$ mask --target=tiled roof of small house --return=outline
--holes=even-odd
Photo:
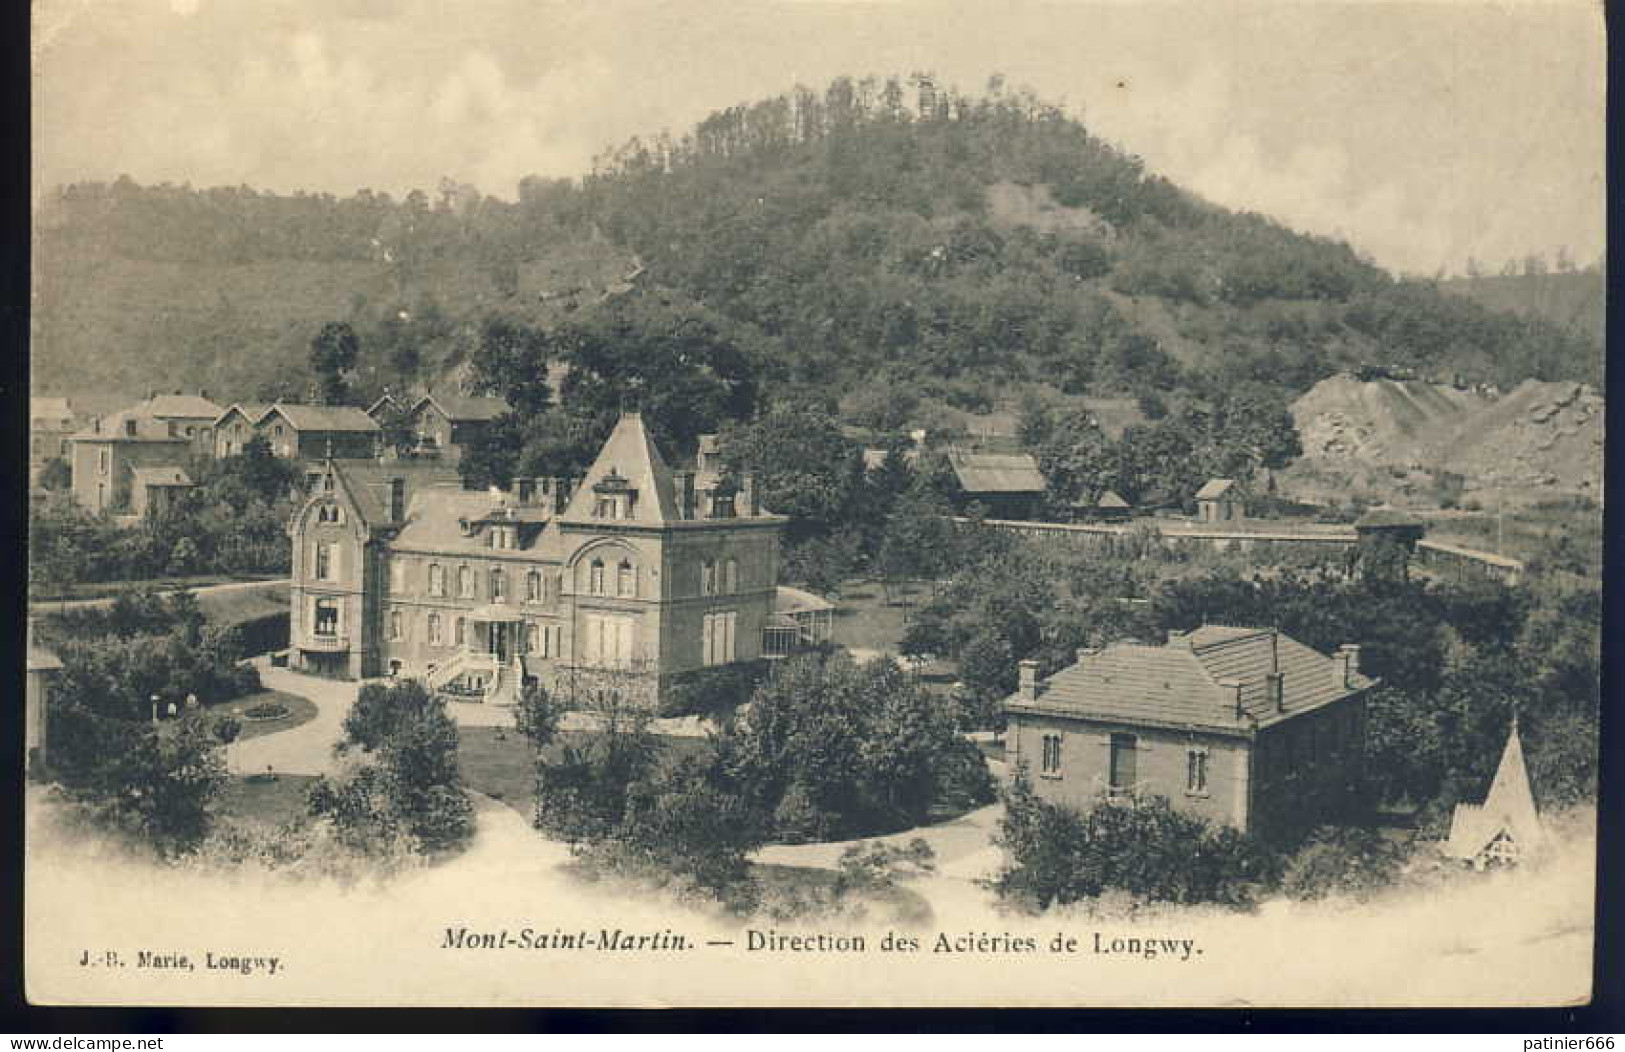
[[[199,395],[173,394],[158,394],[137,406],[135,410],[143,414],[161,418],[201,418],[213,420],[219,417],[222,411],[220,406]]]
[[[1199,500],[1217,500],[1227,495],[1236,496],[1236,484],[1234,479],[1214,478],[1205,483],[1197,492],[1194,499]]]
[[[505,399],[498,397],[475,396],[452,394],[429,394],[420,399],[413,407],[414,411],[425,403],[433,403],[450,420],[457,422],[480,422],[493,420],[511,410]]]
[[[379,432],[380,424],[363,410],[353,406],[320,406],[284,403],[277,403],[268,412],[279,412],[296,430],[311,432]]]
[[[955,473],[961,488],[967,493],[1039,493],[1045,489],[1045,480],[1034,458],[1027,454],[1009,454],[975,453],[951,450],[948,455],[950,466]]]
[[[1043,680],[1036,703],[1024,701],[1019,693],[1006,699],[1006,707],[1028,707],[1131,724],[1186,727],[1235,732],[1280,722],[1373,685],[1375,681],[1355,672],[1346,687],[1334,677],[1335,660],[1273,629],[1205,626],[1160,646],[1116,642]],[[1267,697],[1267,675],[1277,669],[1282,675],[1283,707],[1278,710]],[[1220,684],[1222,679],[1240,681],[1239,701],[1244,716],[1237,716],[1237,689]]]
[[[189,442],[183,435],[171,433],[169,421],[156,419],[133,410],[127,410],[92,420],[88,426],[71,437],[75,440],[104,441]],[[133,435],[127,425],[132,420],[135,425]]]
[[[1082,508],[1093,508],[1105,510],[1126,510],[1131,508],[1128,502],[1114,491],[1108,489],[1104,491],[1096,498],[1092,499],[1086,494],[1073,502],[1073,507]]]
[[[257,403],[234,403],[221,412],[215,421],[215,427],[219,427],[234,413],[241,415],[249,424],[257,424],[271,408],[269,404]]]

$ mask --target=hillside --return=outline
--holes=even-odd
[[[324,320],[350,320],[362,339],[358,392],[432,382],[465,361],[492,313],[543,326],[634,289],[726,318],[759,371],[765,394],[837,398],[879,383],[914,393],[919,404],[976,413],[1011,404],[1011,391],[1035,384],[1077,398],[1184,402],[1239,383],[1264,387],[1286,402],[1339,370],[1360,368],[1510,387],[1529,378],[1597,383],[1602,372],[1599,348],[1541,319],[1487,309],[1426,282],[1393,279],[1340,242],[1298,234],[1264,217],[1223,209],[1179,189],[1042,99],[1001,88],[970,97],[917,76],[908,82],[846,79],[715,113],[686,135],[635,140],[606,153],[582,181],[525,180],[514,203],[449,186],[439,195],[274,195],[241,188],[140,187],[129,181],[68,186],[44,206],[36,233],[35,388],[51,393],[204,385],[224,400],[303,391],[307,342]]]
[[[1450,279],[1440,285],[1444,291],[1467,298],[1487,308],[1542,319],[1601,348],[1605,337],[1607,286],[1606,274],[1599,268],[1578,271],[1486,276]]]
[[[1344,374],[1323,381],[1291,405],[1303,444],[1305,457],[1286,474],[1286,482],[1300,495],[1325,497],[1324,489],[1351,488],[1379,495],[1437,495],[1442,472],[1460,476],[1463,491],[1493,491],[1514,502],[1534,502],[1560,496],[1587,496],[1600,501],[1603,481],[1604,409],[1603,397],[1586,385],[1528,380],[1500,398],[1419,381],[1378,380],[1363,382]]]

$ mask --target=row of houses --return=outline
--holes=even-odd
[[[157,394],[125,410],[78,421],[67,399],[34,399],[31,424],[31,467],[36,470],[53,457],[63,457],[71,465],[74,500],[91,510],[136,518],[163,505],[194,484],[188,470],[199,461],[238,455],[255,439],[263,439],[274,456],[313,465],[327,459],[404,459],[429,461],[453,469],[463,454],[508,407],[501,398],[429,393],[407,401],[387,394],[366,409],[281,402],[269,404],[234,403],[223,408],[200,394]]]

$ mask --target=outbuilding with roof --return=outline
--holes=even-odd
[[[1359,804],[1363,775],[1365,697],[1377,681],[1361,673],[1358,645],[1345,645],[1332,655],[1323,654],[1276,629],[1205,625],[1188,633],[1173,633],[1163,645],[1123,642],[1078,651],[1076,663],[1042,678],[1034,661],[1019,664],[1017,692],[1006,699],[1008,753],[1013,767],[1022,766],[1039,797],[1085,809],[1104,799],[1167,798],[1176,809],[1259,835],[1284,834],[1340,817]]]

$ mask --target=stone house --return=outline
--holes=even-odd
[[[1008,720],[1006,742],[1012,768],[1022,764],[1038,796],[1053,802],[1088,810],[1100,800],[1163,796],[1178,810],[1264,837],[1281,836],[1346,815],[1361,804],[1367,692],[1378,682],[1360,673],[1358,646],[1347,645],[1328,657],[1274,629],[1205,626],[1156,646],[1125,642],[1079,652],[1077,663],[1041,680],[1034,662],[1021,662],[1018,691],[1004,701]]]
[[[1218,523],[1236,521],[1246,517],[1244,496],[1237,482],[1231,479],[1215,478],[1205,483],[1195,494],[1198,521],[1205,523]]]
[[[509,411],[508,403],[503,398],[432,393],[420,397],[407,412],[407,426],[414,437],[413,456],[437,458],[454,465],[459,462],[467,446],[479,439],[496,419]]]
[[[378,456],[381,433],[378,423],[363,410],[352,406],[325,406],[278,403],[268,408],[257,423],[257,431],[269,441],[273,454],[282,458],[315,461],[327,458],[366,459]]]
[[[1035,459],[1026,453],[992,453],[950,449],[946,456],[954,479],[954,502],[961,511],[974,503],[986,507],[988,518],[1029,519],[1034,517],[1043,499],[1046,483]]]
[[[165,421],[127,410],[107,417],[94,418],[89,427],[72,437],[72,492],[77,503],[91,511],[115,514],[136,514],[147,506],[148,496],[145,491],[138,493],[138,470],[184,467],[192,457],[195,437],[185,435],[177,421]]]
[[[245,403],[234,403],[217,418],[213,426],[214,446],[214,457],[222,458],[240,455],[249,441],[259,434],[258,425],[271,407],[267,404]]]
[[[512,705],[527,680],[569,692],[585,681],[619,674],[658,695],[678,676],[705,667],[758,659],[773,609],[782,518],[760,508],[751,479],[699,482],[695,472],[669,470],[637,413],[626,413],[578,486],[550,478],[519,480],[510,491],[468,492],[452,484],[411,486],[396,464],[328,462],[292,525],[291,646],[293,667],[342,677],[411,676],[454,698]]]

